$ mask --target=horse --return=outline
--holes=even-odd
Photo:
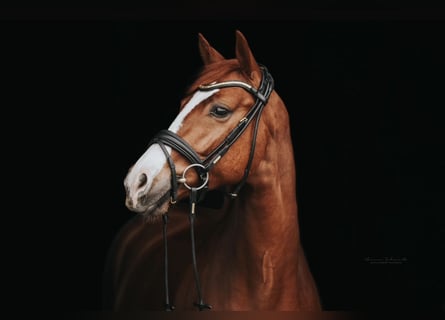
[[[179,112],[169,128],[161,131],[152,138],[146,151],[129,169],[124,181],[126,207],[136,213],[118,232],[109,251],[104,274],[104,308],[115,310],[149,310],[160,311],[185,310],[258,311],[322,311],[321,299],[300,240],[296,186],[296,173],[289,117],[285,104],[274,88],[274,80],[266,67],[257,62],[243,33],[236,29],[235,58],[227,59],[213,47],[202,34],[198,33],[199,54],[203,63],[202,68],[180,102]],[[206,198],[213,193],[224,197],[219,206],[205,205]]]

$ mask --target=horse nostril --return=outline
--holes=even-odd
[[[138,189],[142,188],[147,182],[147,175],[145,173],[141,173],[143,174],[140,174],[139,179]]]

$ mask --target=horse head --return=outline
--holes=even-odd
[[[200,190],[212,190],[227,186],[229,188],[246,181],[248,172],[255,169],[266,147],[268,130],[257,130],[263,120],[260,116],[263,108],[268,102],[273,90],[273,80],[265,68],[257,63],[245,37],[240,31],[236,31],[235,58],[227,59],[211,46],[201,33],[199,36],[199,51],[204,66],[196,79],[190,86],[180,104],[180,111],[167,130],[164,130],[152,140],[149,147],[130,169],[124,181],[126,192],[126,206],[131,210],[152,218],[158,217],[167,212],[171,203],[186,198],[192,188]],[[232,196],[237,195],[240,185]],[[278,95],[274,94],[272,98],[276,100]]]

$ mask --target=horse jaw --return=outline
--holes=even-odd
[[[171,174],[169,169],[166,164],[165,156],[162,151],[159,145],[152,145],[146,151],[130,169],[124,180],[124,184],[126,192],[126,199],[125,204],[128,209],[134,212],[141,214],[150,221],[155,220],[168,211],[170,206]]]

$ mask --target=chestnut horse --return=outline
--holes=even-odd
[[[261,310],[281,311],[286,310],[322,310],[317,288],[307,262],[300,240],[297,210],[295,164],[288,115],[285,105],[273,87],[273,79],[266,67],[257,63],[243,34],[236,30],[236,58],[226,59],[199,33],[199,50],[203,63],[203,68],[182,99],[179,113],[168,129],[160,131],[151,141],[149,147],[130,169],[124,181],[127,208],[137,213],[120,231],[111,247],[104,275],[104,306],[113,310],[174,310],[207,309],[228,311]],[[209,192],[224,192],[225,200],[219,208],[211,208],[201,205]]]

